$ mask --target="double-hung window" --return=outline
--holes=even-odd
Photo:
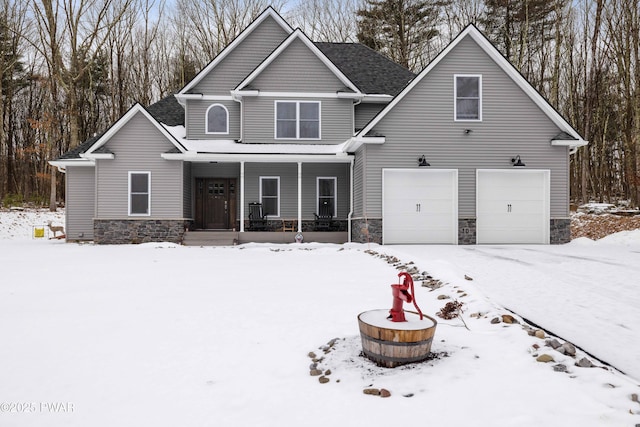
[[[320,102],[316,101],[275,101],[275,139],[320,139]]]
[[[221,104],[213,104],[207,109],[206,116],[206,134],[228,134],[228,120],[229,116],[227,108]]]
[[[454,111],[456,121],[482,121],[482,75],[454,75],[455,98]]]
[[[317,177],[317,203],[318,203],[316,212],[330,213],[333,217],[337,216],[337,177]]]
[[[150,216],[151,179],[151,172],[129,172],[128,186],[129,198],[129,215],[134,216]]]
[[[280,177],[260,177],[260,198],[262,205],[264,215],[279,217],[280,213],[279,193],[280,191]]]

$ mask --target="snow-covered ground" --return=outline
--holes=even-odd
[[[254,244],[220,248],[183,247],[171,244],[101,246],[32,238],[33,225],[64,222],[61,214],[25,212],[16,222],[16,214],[0,211],[0,426],[324,426],[328,425],[387,426],[395,423],[445,426],[634,426],[640,423],[640,285],[640,231],[622,232],[597,242],[580,239],[563,246],[401,246],[304,244],[276,245]],[[362,357],[356,315],[367,310],[391,307],[390,284],[397,283],[398,268],[414,266],[444,283],[437,289],[416,285],[416,300],[424,312],[439,319],[432,351],[437,357],[428,362],[394,369],[379,368]],[[576,357],[563,355],[523,329],[523,317],[578,347]],[[444,320],[434,315],[450,300],[463,302],[463,319]],[[322,385],[310,372],[310,351],[323,358],[318,365],[330,382]],[[391,392],[389,399],[363,394],[364,388],[385,388]],[[521,324],[491,323],[511,313]],[[585,357],[597,367],[584,368],[575,364]],[[538,355],[552,355],[553,363],[537,362]],[[336,337],[332,347],[322,349]]]

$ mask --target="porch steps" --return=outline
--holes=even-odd
[[[238,233],[231,231],[189,231],[184,234],[183,245],[186,246],[232,246],[238,244]]]

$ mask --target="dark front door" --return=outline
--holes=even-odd
[[[195,217],[196,227],[200,229],[217,229],[222,230],[235,229],[236,207],[236,180],[225,178],[196,178],[196,213]]]

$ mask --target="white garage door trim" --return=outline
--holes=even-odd
[[[383,244],[458,244],[458,169],[427,169],[382,169],[382,186]]]
[[[478,244],[549,244],[550,234],[550,170],[477,169],[476,174],[476,240]]]

